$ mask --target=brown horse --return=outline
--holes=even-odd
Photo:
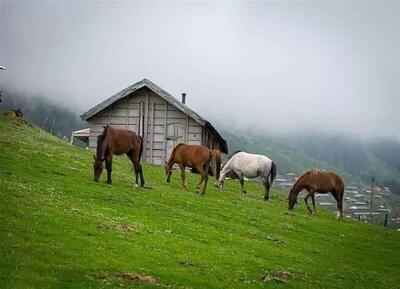
[[[204,146],[196,145],[190,145],[179,143],[173,150],[170,157],[169,161],[165,163],[166,182],[170,182],[172,172],[172,168],[175,163],[180,167],[183,186],[186,190],[187,186],[185,171],[185,168],[188,167],[195,168],[197,172],[201,173],[201,179],[197,187],[197,192],[199,192],[201,184],[204,180],[202,194],[204,194],[206,190],[208,179],[208,172],[210,163],[212,156],[212,151]]]
[[[217,180],[218,179],[220,175],[221,167],[222,158],[221,160],[221,154],[220,150],[216,149],[213,149],[212,152],[212,158],[209,166],[208,175],[211,176],[215,176]],[[196,170],[197,169],[193,167],[191,170],[191,173],[200,173]]]
[[[314,193],[331,193],[337,202],[337,218],[342,217],[343,213],[343,203],[344,185],[344,181],[342,177],[333,172],[314,170],[310,170],[302,175],[296,182],[291,189],[289,195],[288,202],[290,211],[292,210],[297,200],[298,194],[304,189],[308,191],[304,199],[307,207],[310,213],[313,214],[311,209],[308,204],[309,197],[313,198],[312,199],[313,209],[316,214],[315,204],[315,200]]]
[[[107,173],[107,183],[112,184],[111,174],[112,170],[112,159],[114,154],[119,155],[126,153],[133,165],[136,179],[135,183],[138,187],[138,175],[140,174],[141,183],[140,186],[144,186],[145,181],[143,176],[142,167],[140,163],[143,149],[143,142],[142,137],[136,134],[135,132],[123,129],[116,129],[108,126],[104,126],[104,130],[102,134],[97,137],[97,151],[94,157],[94,162],[93,166],[94,172],[94,181],[98,182],[103,170],[103,161],[105,161]]]

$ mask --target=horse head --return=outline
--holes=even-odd
[[[94,180],[94,181],[98,182],[102,173],[103,169],[103,162],[101,160],[97,159],[95,155],[93,155],[94,160],[93,164]]]
[[[293,210],[294,207],[296,203],[297,199],[296,193],[295,195],[292,191],[292,189],[289,193],[288,200],[288,208],[289,210]]]
[[[165,168],[165,172],[166,176],[165,180],[168,184],[170,181],[171,176],[172,174],[172,166],[169,165],[167,161],[165,161],[164,168]]]

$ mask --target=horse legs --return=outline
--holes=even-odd
[[[111,174],[112,170],[112,155],[110,155],[105,158],[105,162],[107,173],[107,179],[106,183],[108,184],[112,184]]]
[[[268,201],[269,197],[270,184],[268,181],[264,183],[265,192],[264,195],[264,200],[267,201]]]
[[[246,191],[244,185],[244,179],[243,174],[240,174],[239,179],[241,187],[241,192],[245,194],[246,194]]]
[[[131,161],[133,165],[135,172],[135,186],[137,187],[139,186],[138,179],[140,173],[140,175],[141,182],[140,186],[144,187],[144,180],[143,176],[142,167],[137,156],[136,158],[136,154],[133,152],[132,148],[131,150],[127,152],[127,155]]]
[[[205,194],[206,189],[208,181],[208,172],[209,166],[207,162],[203,171],[203,178],[204,182],[203,187],[202,194]]]
[[[334,189],[331,193],[337,202],[337,210],[338,208],[337,215],[337,219],[341,218],[342,216],[343,218],[343,202],[342,198],[338,195],[337,195],[335,190]]]
[[[307,194],[304,199],[305,201],[306,206],[310,213],[310,214],[314,214],[313,213],[311,209],[308,204],[308,201],[309,197],[313,195],[314,193],[313,189],[312,191],[311,189]]]
[[[202,194],[204,194],[207,186],[208,178],[208,166],[206,163],[205,167],[201,166],[196,166],[196,170],[201,174],[201,178],[200,181],[197,186],[197,193],[201,192],[200,191],[200,188],[203,181],[204,181],[203,189],[202,190]]]
[[[316,213],[315,200],[315,196],[313,193],[311,196],[312,202],[314,212],[314,216]]]
[[[181,164],[179,164],[179,165],[181,172],[182,184],[185,190],[187,189],[186,175],[185,172],[185,166]]]

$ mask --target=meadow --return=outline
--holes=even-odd
[[[105,184],[105,171],[99,184],[92,180],[92,153],[64,142],[38,128],[12,120],[0,119],[0,288],[261,288],[400,288],[400,234],[390,229],[346,219],[338,220],[332,212],[317,207],[317,216],[309,216],[302,201],[293,212],[287,210],[286,193],[273,189],[268,202],[263,201],[262,186],[255,183],[246,183],[247,195],[241,195],[238,181],[226,181],[223,190],[214,189],[212,177],[205,195],[195,194],[195,187],[200,175],[190,174],[188,190],[182,190],[179,173],[174,171],[171,184],[165,184],[163,167],[144,164],[145,188],[134,188],[130,161],[125,157],[115,157],[112,186]]]

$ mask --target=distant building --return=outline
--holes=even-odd
[[[205,119],[200,116],[188,107],[185,103],[186,94],[182,94],[182,101],[180,101],[149,80],[144,79],[126,88],[85,112],[81,117],[84,120],[88,121],[90,130],[88,144],[90,149],[96,149],[96,144],[97,136],[103,132],[103,126],[108,124],[116,128],[128,129],[136,132],[144,138],[144,148],[143,159],[150,163],[161,164],[168,159],[174,147],[179,143],[202,145],[214,149],[219,149],[223,153],[228,153],[227,143],[215,128]]]

